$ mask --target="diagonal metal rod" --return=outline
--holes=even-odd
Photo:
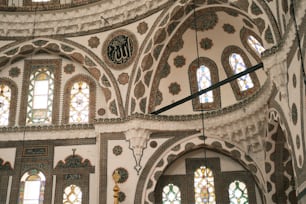
[[[159,114],[175,107],[201,95],[207,92],[219,87],[236,79],[240,77],[255,71],[261,68],[263,68],[263,63],[260,63],[256,65],[246,69],[246,70],[232,76],[224,80],[218,82],[205,89],[203,89],[191,95],[164,107],[151,113],[152,114],[157,115]]]

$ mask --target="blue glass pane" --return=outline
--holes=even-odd
[[[234,53],[230,55],[229,61],[231,66],[234,72],[234,74],[237,74],[241,72],[246,70],[247,67],[246,66],[240,54]],[[254,87],[254,85],[251,78],[249,74],[247,74],[237,79],[240,90],[243,91],[247,90],[250,88]]]
[[[199,91],[203,89],[207,88],[212,85],[211,76],[211,74],[209,68],[203,65],[202,65],[197,69],[197,73],[198,91]],[[199,96],[200,102],[201,103],[209,103],[213,102],[213,93],[214,92],[210,91]]]
[[[254,36],[250,35],[250,37],[249,35],[247,41],[252,48],[260,55],[261,53],[265,51],[265,49],[261,44]]]

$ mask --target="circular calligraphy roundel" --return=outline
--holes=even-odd
[[[136,55],[138,47],[138,44],[136,38],[133,34],[126,30],[118,30],[110,35],[106,40],[104,43],[102,50],[102,54],[104,58],[106,63],[111,67],[115,69],[123,69],[129,66],[133,61]]]

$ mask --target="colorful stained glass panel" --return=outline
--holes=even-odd
[[[197,73],[198,91],[205,89],[206,88],[207,88],[212,85],[211,76],[211,74],[209,68],[203,65],[202,65],[197,69]],[[201,103],[212,103],[213,101],[213,93],[214,92],[210,91],[199,96],[200,102]]]
[[[195,200],[195,204],[216,204],[216,199],[214,183],[214,179],[213,172],[209,169],[204,166],[199,167],[194,173],[194,182]]]
[[[70,185],[64,189],[63,200],[63,204],[81,204],[82,202],[82,193],[81,188],[75,185]]]
[[[80,81],[81,82],[74,83],[71,89],[71,96],[70,111],[70,115],[69,122],[72,123],[77,123],[88,122],[89,116],[89,95],[90,91],[89,86],[87,83]]]
[[[254,36],[250,35],[247,40],[248,44],[259,54],[257,55],[261,55],[261,53],[265,51],[265,49],[262,45]]]
[[[178,186],[171,184],[169,184],[163,188],[162,199],[162,204],[181,204],[181,193],[179,187],[176,187]]]
[[[229,194],[230,204],[248,204],[248,192],[245,183],[237,180],[233,182],[229,185]]]
[[[231,66],[233,70],[234,74],[237,74],[241,72],[246,70],[247,68],[241,55],[236,53],[234,53],[230,55],[229,60]],[[251,78],[249,74],[247,74],[237,79],[240,90],[243,91],[247,90],[253,87],[254,87],[254,85]]]

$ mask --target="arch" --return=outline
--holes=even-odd
[[[96,101],[96,85],[95,81],[88,76],[84,75],[79,75],[72,77],[66,84],[64,90],[64,94],[63,99],[64,97],[63,107],[66,107],[63,112],[63,116],[62,120],[64,124],[65,124],[69,123],[70,113],[70,108],[71,98],[71,92],[72,86],[76,83],[81,81],[86,83],[89,87],[89,98],[88,117],[88,122],[91,123],[93,122],[95,117]]]
[[[177,137],[170,139],[162,145],[159,148],[149,159],[140,176],[137,184],[134,204],[139,204],[147,202],[149,203],[152,202],[155,187],[163,171],[165,171],[169,165],[178,158],[184,154],[192,150],[203,148],[203,141],[200,134],[196,134],[185,137]],[[206,140],[206,144],[205,148],[222,153],[229,156],[233,159],[237,161],[247,170],[251,173],[256,183],[260,189],[266,189],[264,179],[264,174],[258,166],[248,154],[242,150],[231,143],[220,140],[216,138],[212,138],[208,137]]]
[[[221,60],[222,64],[227,75],[229,77],[235,74],[232,67],[230,63],[230,58],[233,53],[240,55],[243,60],[246,67],[247,68],[251,67],[252,65],[244,51],[240,48],[236,46],[229,46],[224,49],[222,53]],[[239,86],[238,81],[236,81],[240,79],[235,80],[230,83],[233,90],[235,96],[237,100],[240,100],[245,98],[253,94],[258,90],[260,86],[259,81],[255,73],[253,72],[249,74],[248,75],[252,81],[253,85],[254,86],[245,90],[241,90]]]
[[[123,103],[119,88],[117,83],[115,77],[107,66],[100,57],[99,57],[89,49],[84,46],[77,43],[71,40],[65,39],[55,39],[49,38],[43,37],[45,38],[39,38],[33,39],[29,41],[23,40],[14,42],[7,45],[1,48],[0,52],[6,55],[0,58],[0,70],[4,68],[9,65],[21,60],[27,59],[28,56],[36,55],[41,54],[48,54],[54,56],[59,57],[70,60],[78,64],[86,70],[98,83],[102,87],[102,91],[113,92],[115,93],[110,95],[111,97],[107,102],[109,107],[111,102],[115,103],[117,110],[117,115],[121,117],[125,116],[123,109]]]
[[[191,92],[191,94],[197,93],[199,90],[197,75],[197,70],[199,69],[198,65],[204,66],[209,70],[210,78],[210,82],[211,84],[209,86],[218,82],[219,81],[218,70],[216,63],[212,60],[206,57],[200,57],[199,59],[195,59],[189,66],[189,70],[188,72],[189,76],[189,80]],[[221,107],[220,88],[217,88],[212,91],[211,92],[212,101],[207,102],[203,103],[200,102],[200,97],[194,98],[192,102],[194,110],[206,110],[217,109]]]
[[[25,203],[24,200],[34,201],[40,204],[43,204],[44,198],[44,193],[46,178],[44,174],[36,169],[31,169],[23,174],[20,180],[19,199],[18,203]]]
[[[134,113],[137,100],[134,99],[132,93],[138,81],[145,76],[151,75],[150,85],[147,87],[153,87],[159,84],[159,79],[154,78],[159,76],[159,72],[151,69],[145,69],[141,66],[147,63],[151,65],[158,63],[158,59],[154,55],[154,53],[163,53],[163,60],[168,51],[165,51],[171,43],[171,39],[174,35],[177,40],[179,36],[178,31],[182,31],[181,25],[185,23],[192,14],[192,7],[187,0],[188,3],[181,3],[174,4],[166,10],[160,15],[150,31],[150,34],[155,33],[166,33],[163,31],[169,31],[165,38],[160,42],[155,45],[153,44],[158,36],[158,34],[149,38],[148,36],[141,46],[139,57],[137,57],[131,76],[131,80],[128,87],[128,92],[125,105],[127,114],[130,113]],[[197,6],[197,12],[204,10],[209,10],[213,11],[222,10],[227,11],[230,13],[236,12],[242,15],[248,19],[250,19],[250,15],[247,15],[246,10],[242,8],[239,9],[239,5],[231,7],[224,7],[219,5],[215,5],[209,3],[208,8],[202,8],[201,2]],[[260,5],[265,13],[261,15],[267,15],[269,20],[270,20],[268,24],[264,29],[272,28],[277,40],[275,41],[279,41],[280,37],[276,22],[266,2],[260,1],[259,5]],[[155,89],[144,91],[149,93],[145,96],[151,96],[142,99],[142,104],[146,104],[146,109],[151,113],[154,109],[154,101],[158,91],[156,87]],[[262,33],[263,38],[264,40],[264,33]],[[163,69],[159,67],[156,69]]]
[[[8,78],[0,78],[0,85],[2,84],[8,86],[10,89],[11,94],[10,95],[9,111],[8,124],[6,125],[10,126],[13,126],[15,124],[16,114],[17,105],[18,89],[16,83],[12,80]]]

